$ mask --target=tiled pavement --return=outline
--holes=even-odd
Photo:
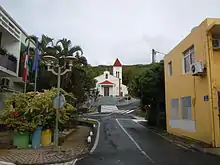
[[[88,128],[86,127],[80,126],[80,129],[77,129],[78,132],[76,134],[72,134],[67,137],[66,141],[62,144],[62,146],[56,149],[52,146],[42,147],[39,149],[35,149],[35,150],[30,148],[26,149],[0,149],[0,165],[7,165],[11,164],[5,162],[14,162],[10,165],[13,165],[13,163],[18,164],[40,164],[44,165],[50,163],[50,164],[54,162],[54,163],[62,165],[74,164],[75,158],[80,155],[85,153],[88,152],[88,148],[84,146],[84,141],[82,137],[79,137],[79,135],[84,136],[88,134]],[[67,134],[68,135],[67,132],[62,132],[62,136]],[[77,139],[78,139],[80,138],[83,140],[77,141],[80,143],[76,143]],[[58,163],[60,162],[67,162],[65,163]],[[69,132],[73,131],[74,130],[69,130]]]
[[[59,151],[57,150],[41,150],[43,149],[35,150],[30,149],[22,150],[16,149],[8,151],[6,152],[10,152],[4,155],[5,156],[0,156],[0,162],[12,162],[16,164],[46,164],[56,162],[67,162],[65,163],[60,163],[60,165],[62,164],[64,165],[73,164],[74,160],[73,160],[76,156],[76,152],[75,152],[71,149],[66,149],[68,148],[62,149],[62,147]],[[84,151],[82,148],[81,153],[85,152]],[[0,163],[0,165],[2,164],[4,163]],[[56,163],[58,165],[59,163],[58,164]]]
[[[75,165],[76,161],[76,159],[73,160],[68,162],[63,163],[49,164],[52,165]],[[0,161],[0,165],[16,165],[13,163],[11,163]]]

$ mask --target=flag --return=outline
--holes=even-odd
[[[40,59],[38,48],[38,41],[37,39],[36,44],[35,53],[33,65],[32,70],[34,72],[38,72],[38,67]]]
[[[27,82],[27,78],[29,71],[28,59],[29,57],[29,46],[27,50],[27,51],[24,57],[24,67],[23,74],[22,78],[25,83]]]

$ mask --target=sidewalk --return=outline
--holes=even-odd
[[[85,153],[88,152],[88,147],[85,140],[89,133],[90,129],[89,127],[82,126],[78,126],[77,130],[72,132],[65,140],[61,147],[57,148],[51,147],[53,146],[46,147],[42,147],[39,149],[0,149],[0,163],[1,161],[8,162],[12,162],[16,164],[49,164],[69,162],[73,162],[76,157]]]
[[[199,151],[201,152],[220,156],[220,148],[213,148],[211,145],[211,144],[204,143],[200,141],[186,137],[180,137],[169,133],[164,130],[160,130],[160,129],[154,127],[150,127],[146,125],[146,122],[142,121],[138,122],[149,129],[148,130],[167,140],[173,143],[182,148],[184,148],[193,151]]]

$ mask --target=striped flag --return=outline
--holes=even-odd
[[[28,60],[29,56],[29,46],[27,50],[27,51],[24,57],[24,64],[23,77],[22,78],[25,83],[27,82],[28,72],[29,74],[29,67],[28,62],[29,58]]]

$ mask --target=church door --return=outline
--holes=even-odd
[[[109,96],[109,87],[104,87],[104,96]]]

